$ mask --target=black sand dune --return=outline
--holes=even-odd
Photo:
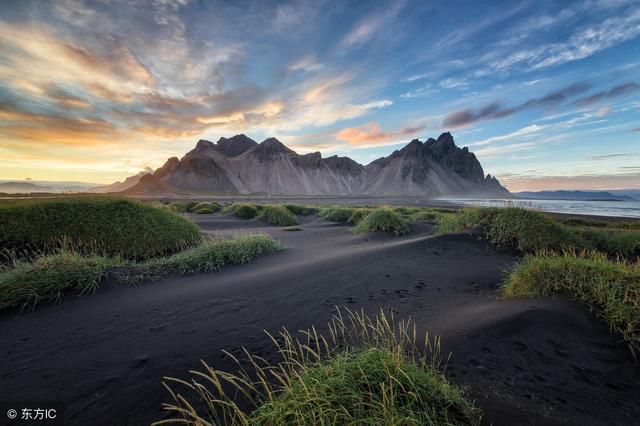
[[[415,226],[412,233],[399,239],[385,235],[353,236],[347,227],[311,217],[303,218],[302,231],[290,232],[255,221],[205,216],[195,218],[207,232],[262,231],[270,233],[287,245],[286,251],[240,267],[229,267],[220,273],[179,278],[133,288],[104,286],[95,296],[70,298],[61,305],[45,307],[21,316],[13,314],[0,317],[0,378],[0,400],[64,400],[69,425],[140,425],[162,418],[161,403],[169,399],[160,381],[164,375],[183,377],[203,359],[218,369],[232,366],[221,354],[222,348],[237,353],[241,346],[270,358],[271,346],[262,329],[275,333],[283,326],[295,330],[327,323],[335,304],[364,309],[373,315],[379,306],[416,319],[423,329],[442,335],[444,351],[453,353],[447,372],[454,382],[465,385],[486,413],[487,424],[506,425],[549,424],[597,425],[634,424],[640,416],[640,364],[635,363],[625,344],[577,303],[561,299],[501,301],[495,299],[505,272],[516,258],[497,252],[472,233],[435,237],[429,225]]]

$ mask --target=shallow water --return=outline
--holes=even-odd
[[[519,200],[507,199],[452,199],[448,201],[460,204],[478,206],[507,207],[521,207],[527,209],[558,213],[601,216],[640,218],[640,201],[594,201],[560,200],[518,199]]]

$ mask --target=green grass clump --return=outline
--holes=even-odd
[[[564,225],[575,227],[605,228],[615,229],[632,230],[640,230],[640,222],[612,222],[608,223],[596,221],[589,221],[582,219],[572,218],[563,221]]]
[[[0,272],[0,311],[17,308],[33,308],[38,304],[62,301],[64,292],[72,290],[80,294],[84,294],[94,291],[110,269],[121,265],[121,260],[96,256],[85,257],[71,252],[64,252],[57,254],[38,257],[34,262],[18,262],[10,269]]]
[[[509,298],[524,297],[547,297],[559,294],[565,294],[584,303],[593,309],[608,322],[611,328],[622,335],[636,354],[640,348],[640,263],[631,264],[611,261],[603,254],[593,252],[580,255],[569,253],[558,255],[547,253],[526,256],[509,275],[504,288],[504,295]]]
[[[356,225],[362,221],[365,217],[373,211],[373,209],[367,208],[354,208],[352,213],[350,217],[349,217],[347,221],[352,224]]]
[[[491,242],[502,248],[517,249],[527,253],[545,249],[558,250],[569,248],[588,248],[586,243],[569,228],[538,212],[517,208],[509,207],[507,208],[467,208],[454,215],[442,215],[438,222],[438,233],[445,233],[454,232],[466,229],[479,229],[486,233]]]
[[[225,207],[222,211],[223,214],[232,214],[240,218],[247,219],[251,219],[255,218],[258,214],[258,208],[255,204],[245,203],[235,203]]]
[[[297,217],[289,210],[281,205],[267,205],[263,207],[258,216],[260,219],[269,224],[281,226],[288,226],[297,225],[299,222]]]
[[[358,234],[362,233],[379,231],[386,232],[390,232],[397,236],[405,234],[410,231],[409,225],[404,221],[400,215],[389,209],[383,208],[375,210],[366,216],[354,229],[354,233]]]
[[[188,208],[187,211],[194,214],[210,214],[215,213],[221,210],[221,206],[216,203],[211,202],[200,202]]]
[[[215,272],[219,271],[224,265],[233,265],[249,263],[258,256],[276,252],[282,250],[282,245],[278,242],[265,235],[252,235],[226,239],[215,239],[206,241],[196,247],[169,257],[155,259],[140,263],[132,264],[116,272],[117,278],[121,283],[132,284],[145,281],[156,281],[177,274],[185,274]]]
[[[575,232],[588,243],[586,248],[592,248],[612,255],[629,256],[640,255],[640,232],[636,231],[619,229],[605,229],[585,228]]]
[[[607,224],[603,222],[591,221],[587,221],[583,219],[574,218],[568,219],[567,219],[561,222],[568,226],[579,227],[598,227],[600,228],[607,227]]]
[[[319,216],[320,216],[330,221],[337,222],[347,222],[354,212],[356,208],[338,207],[331,206],[320,209]]]
[[[486,233],[491,242],[502,248],[515,249],[525,252],[535,252],[541,250],[555,250],[560,251],[568,249],[587,250],[599,250],[611,256],[623,256],[632,257],[640,254],[640,232],[626,230],[567,226],[542,213],[518,208],[508,208],[467,208],[455,215],[442,215],[438,220],[438,233],[445,233],[473,228],[479,229]]]
[[[284,204],[283,206],[296,215],[306,216],[311,215],[317,214],[320,210],[319,208],[312,206],[300,205],[288,204]]]
[[[132,259],[141,259],[170,254],[198,244],[202,238],[199,228],[187,219],[164,208],[156,207],[150,204],[125,199],[109,198],[78,198],[41,199],[8,201],[0,204],[0,246],[10,250],[18,250],[27,246],[39,251],[52,252],[60,248],[69,247],[84,254],[98,254],[108,256],[119,256]]]
[[[244,351],[245,361],[225,352],[238,366],[237,374],[216,370],[203,362],[204,371],[193,371],[191,381],[169,378],[165,384],[173,399],[172,403],[164,404],[164,409],[174,416],[153,424],[207,425],[212,424],[257,425],[470,425],[480,425],[482,413],[465,396],[464,392],[449,382],[440,371],[440,339],[424,336],[424,345],[418,345],[415,324],[387,317],[382,311],[374,318],[348,310],[345,317],[340,310],[329,324],[328,336],[319,335],[314,327],[301,333],[302,337],[296,338],[285,329],[276,337],[270,335],[281,361],[273,364]],[[178,393],[174,387],[183,387],[186,393]],[[240,410],[241,404],[249,408]]]
[[[157,258],[139,262],[98,256],[84,256],[77,253],[67,252],[41,256],[32,262],[17,261],[13,266],[0,270],[0,311],[15,308],[34,308],[37,304],[62,301],[64,293],[69,291],[81,294],[92,293],[109,273],[115,281],[124,284],[135,284],[145,281],[154,281],[178,274],[219,271],[223,266],[248,263],[260,255],[276,252],[282,249],[281,244],[264,235],[253,235],[227,239],[207,240],[198,246],[168,257]]]

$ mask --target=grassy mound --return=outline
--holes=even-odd
[[[123,284],[135,284],[143,281],[160,279],[177,274],[219,271],[224,265],[247,263],[261,255],[281,250],[281,244],[265,236],[255,235],[226,240],[209,240],[196,247],[168,257],[158,258],[141,262],[134,262],[116,258],[108,258],[97,256],[86,257],[76,253],[66,252],[42,256],[30,263],[18,262],[12,267],[0,271],[0,311],[15,308],[33,308],[38,304],[61,301],[65,292],[73,292],[81,294],[93,292],[108,273],[113,279]]]
[[[289,204],[284,204],[284,207],[288,209],[292,213],[295,215],[307,216],[316,214],[320,211],[319,208],[312,206],[308,206]]]
[[[258,214],[258,208],[255,204],[243,203],[236,203],[225,207],[222,212],[224,214],[232,214],[240,218],[247,219],[251,219],[255,218]]]
[[[358,234],[362,233],[379,231],[386,232],[391,232],[397,236],[405,234],[410,231],[408,224],[404,221],[400,215],[389,209],[382,208],[375,210],[366,216],[354,229],[354,233]]]
[[[131,259],[141,259],[170,254],[195,245],[201,240],[201,234],[197,226],[185,218],[166,209],[156,207],[151,204],[122,199],[104,198],[62,198],[47,200],[22,200],[10,201],[0,204],[0,246],[12,250],[19,250],[26,247],[40,251],[49,252],[62,247],[71,247],[75,250],[85,254],[98,254],[108,256],[120,256]]]
[[[187,208],[187,212],[195,214],[210,214],[215,213],[221,210],[221,206],[219,204],[211,202],[201,202]]]
[[[238,364],[238,373],[230,373],[213,369],[203,362],[205,371],[193,373],[192,380],[168,379],[167,386],[175,402],[163,406],[174,417],[154,424],[201,424],[273,425],[479,425],[482,413],[465,396],[461,390],[449,383],[439,370],[439,340],[426,337],[424,347],[418,348],[414,324],[402,321],[394,321],[381,312],[374,318],[348,311],[344,317],[340,310],[329,325],[330,331],[328,337],[319,335],[314,328],[302,333],[302,338],[296,339],[286,329],[272,339],[282,360],[276,364],[268,364],[264,360],[245,351],[248,359],[244,362],[228,354]],[[189,393],[179,393],[169,385],[186,388]],[[248,410],[240,410],[239,405],[249,406]],[[183,395],[192,395],[193,401],[189,400]]]
[[[584,244],[576,235],[567,228],[541,213],[524,209],[508,207],[510,208],[468,208],[455,215],[444,216],[438,223],[438,231],[442,233],[453,232],[470,228],[478,228],[486,233],[491,242],[503,248],[517,249],[526,252],[530,252],[545,249],[563,249],[573,247],[580,247]]]
[[[269,224],[281,226],[290,226],[299,224],[298,218],[290,210],[285,207],[281,205],[265,205],[261,210],[259,214],[259,218],[265,222]]]
[[[529,255],[512,271],[507,280],[504,289],[505,296],[510,298],[521,297],[546,297],[558,294],[566,294],[594,308],[599,315],[608,322],[612,329],[622,334],[636,353],[640,348],[640,263],[632,264],[611,261],[603,254],[593,253],[582,255],[568,253],[561,255],[547,254]]]
[[[438,220],[438,232],[442,233],[453,232],[471,228],[480,229],[486,233],[491,242],[502,248],[515,249],[525,252],[534,252],[542,250],[555,250],[560,251],[568,249],[587,250],[599,250],[610,255],[632,256],[640,254],[640,232],[617,229],[583,228],[565,225],[542,213],[523,209],[522,208],[467,208],[457,214],[441,216]]]
[[[366,208],[354,208],[351,215],[348,219],[347,221],[352,224],[356,225],[362,221],[365,217],[371,213],[374,209]]]
[[[603,229],[587,228],[576,231],[576,234],[585,241],[584,247],[601,251],[608,254],[626,256],[630,257],[636,255],[640,255],[640,232],[636,231],[621,229]]]
[[[335,207],[325,207],[320,210],[319,215],[320,216],[330,221],[337,222],[347,222],[356,210],[355,208],[341,207]]]
[[[582,219],[572,218],[563,221],[564,224],[569,226],[576,227],[608,228],[613,229],[640,230],[640,222],[614,222],[608,223],[596,221],[589,221]]]
[[[37,304],[61,302],[66,291],[73,291],[79,294],[92,293],[111,268],[118,266],[123,262],[117,259],[95,256],[85,257],[71,252],[64,252],[58,254],[41,256],[31,263],[19,262],[10,269],[0,272],[0,311],[17,308],[34,308]]]

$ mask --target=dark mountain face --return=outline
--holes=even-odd
[[[171,158],[153,174],[142,177],[139,183],[127,192],[134,193],[178,192],[182,191],[224,193],[266,193],[288,195],[417,195],[433,196],[442,195],[504,195],[508,193],[495,178],[485,175],[477,157],[466,148],[457,147],[450,133],[444,133],[437,139],[429,139],[425,142],[415,139],[400,150],[364,166],[347,157],[334,156],[323,159],[319,152],[299,155],[276,139],[271,137],[259,144],[244,135],[238,135],[231,138],[222,138],[216,143],[204,140],[198,141],[196,147],[181,159]]]

